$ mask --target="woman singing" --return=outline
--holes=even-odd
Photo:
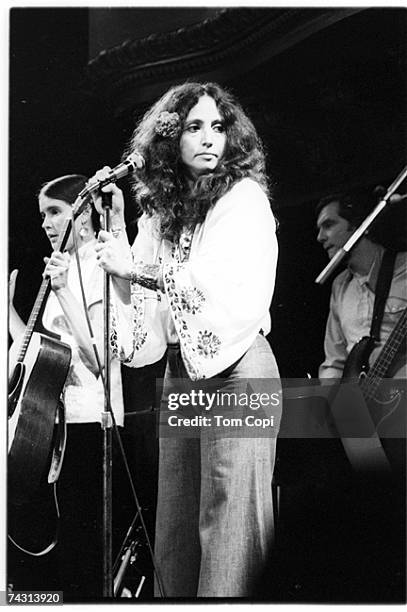
[[[242,407],[236,405],[227,416],[240,415],[231,430],[220,403],[223,392],[243,391],[248,397],[266,389],[279,398],[280,386],[278,368],[266,336],[270,331],[269,309],[273,294],[278,253],[275,220],[269,204],[263,149],[252,123],[232,96],[215,83],[188,83],[172,88],[155,103],[135,129],[127,153],[137,152],[144,157],[145,166],[134,175],[133,194],[141,212],[136,240],[130,248],[124,230],[124,205],[121,190],[113,183],[102,189],[112,194],[112,234],[101,230],[96,248],[99,265],[114,277],[115,299],[112,318],[112,349],[126,365],[136,368],[159,360],[167,349],[167,364],[161,403],[159,473],[155,550],[161,580],[157,580],[156,596],[175,597],[250,597],[270,552],[274,529],[271,485],[281,408],[279,401],[261,409],[272,425],[266,435],[246,425]],[[191,429],[180,427],[174,435],[168,415],[169,400],[202,388],[203,384],[212,404],[201,410],[201,427],[191,436]],[[108,166],[94,175],[100,181],[108,175]],[[100,198],[96,198],[96,208],[101,211]]]

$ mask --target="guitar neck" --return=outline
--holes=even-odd
[[[17,358],[17,362],[21,362],[25,359],[26,352],[39,318],[42,312],[51,289],[50,283],[49,279],[44,279],[42,283],[29,318],[24,335],[23,340]],[[72,218],[76,219],[83,211],[90,198],[90,194],[85,193],[83,196],[81,192],[72,206],[72,217],[68,217],[65,221],[60,234],[56,245],[53,251],[63,251],[68,241],[72,225]]]
[[[23,362],[31,339],[39,318],[42,312],[51,289],[50,280],[46,277],[42,282],[27,324],[17,358],[17,362]],[[63,251],[68,241],[72,224],[72,219],[68,217],[65,221],[58,240],[54,250],[57,251]],[[74,212],[75,216],[80,213]]]
[[[41,285],[28,321],[26,327],[21,345],[17,357],[17,362],[23,362],[31,339],[39,317],[43,309],[46,300],[50,292],[51,288],[49,279],[47,278],[42,281]]]
[[[365,398],[373,398],[382,380],[386,375],[397,353],[406,337],[407,329],[407,309],[405,309],[394,328],[385,344],[380,354],[369,371],[367,375],[362,381],[360,387]]]

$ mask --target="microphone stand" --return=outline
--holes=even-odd
[[[103,430],[103,597],[108,598],[113,598],[112,542],[112,421],[110,413],[110,330],[109,314],[110,296],[110,281],[108,273],[104,271],[104,366],[105,388],[105,397],[104,412],[102,413],[101,426]],[[110,231],[110,214],[112,206],[112,196],[101,191],[102,199],[102,204],[104,212],[104,227],[106,231]]]
[[[104,410],[101,414],[101,426],[103,430],[103,571],[103,596],[112,599],[119,587],[118,580],[113,581],[112,550],[112,426],[115,422],[110,403],[110,318],[109,314],[110,300],[110,285],[109,276],[105,271],[104,278],[104,368],[102,369],[95,344],[94,348],[104,385],[104,393],[105,399]],[[144,163],[143,158],[137,154],[133,154],[113,170],[112,175],[108,181],[89,184],[78,194],[73,206],[73,213],[74,219],[82,212],[92,192],[106,184],[124,176],[136,167],[141,168]],[[137,507],[137,514],[144,532],[161,596],[165,598],[165,593],[158,566],[157,566],[148,534],[124,452],[123,446],[119,435],[118,440],[135,502]],[[112,206],[112,195],[101,192],[102,202],[104,213],[104,227],[106,231],[110,231],[110,214]],[[120,582],[122,581],[127,565],[132,559],[133,554],[128,554],[123,561],[119,573]],[[139,585],[135,597],[138,597],[146,576],[142,576],[142,580]],[[87,316],[88,325],[91,337],[93,336],[89,320]],[[134,546],[138,545],[134,541]]]
[[[315,280],[315,283],[320,284],[324,283],[333,271],[337,268],[340,263],[370,226],[378,215],[382,213],[389,201],[392,195],[398,187],[404,180],[407,176],[407,165],[390,186],[382,199],[378,203],[374,209],[366,218],[350,237],[344,245],[335,255]]]

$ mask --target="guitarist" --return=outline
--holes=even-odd
[[[405,439],[399,438],[342,438],[342,445],[334,447],[331,475],[325,486],[326,507],[334,507],[331,555],[337,555],[338,565],[346,571],[342,578],[349,585],[345,596],[372,597],[375,592],[377,597],[389,596],[390,601],[405,596]],[[319,375],[322,385],[342,377],[349,354],[362,337],[370,336],[379,272],[386,248],[373,239],[379,239],[377,226],[369,235],[364,235],[351,250],[346,263],[346,268],[337,275],[332,284],[330,306],[325,335],[325,358],[319,369]],[[331,259],[371,211],[362,194],[334,194],[321,199],[316,208],[318,234],[317,239]],[[389,266],[388,280],[389,288],[378,292],[383,293],[384,307],[378,339],[369,357],[369,367],[374,363],[407,306],[407,252],[401,251],[395,254],[393,269]],[[405,342],[386,374],[387,378],[407,379]],[[348,407],[338,400],[338,419]],[[353,411],[358,406],[357,402],[349,405]],[[374,470],[364,470],[365,466],[375,466]],[[340,478],[337,469],[337,465],[341,465]],[[387,469],[381,471],[384,460]],[[341,527],[337,536],[339,519]],[[370,453],[367,462],[365,453]],[[400,401],[405,405],[405,398]]]
[[[361,338],[370,336],[377,283],[380,268],[385,250],[383,246],[374,240],[374,235],[369,234],[362,237],[353,248],[349,255],[346,268],[334,279],[331,292],[330,309],[326,328],[324,348],[326,357],[319,369],[319,376],[322,382],[332,379],[341,379],[351,350]],[[333,194],[322,199],[317,206],[317,217],[318,239],[330,258],[341,248],[370,211],[361,194],[358,198],[355,194]],[[407,305],[407,252],[401,251],[396,253],[379,332],[379,340],[375,342],[369,357],[369,366],[374,363]],[[382,441],[393,468],[402,468],[405,462],[404,443],[389,439]],[[405,349],[398,352],[386,375],[387,378],[407,379],[406,353]]]
[[[374,241],[372,236],[364,235],[351,251],[347,263],[347,268],[335,278],[332,288],[330,307],[325,336],[325,359],[319,370],[319,379],[334,378],[341,378],[348,355],[355,344],[364,336],[369,336],[371,325],[377,279],[385,248]],[[331,259],[353,233],[370,211],[353,195],[335,194],[322,198],[317,207],[317,216],[318,240]],[[370,365],[376,359],[407,304],[407,252],[399,252],[396,256],[390,289],[386,300],[380,332],[380,340],[375,346],[370,356]],[[405,378],[407,373],[405,354],[401,354],[392,369],[390,377]]]
[[[64,592],[65,601],[84,601],[102,597],[103,574],[101,540],[103,435],[100,422],[104,404],[104,392],[83,309],[72,231],[63,253],[55,251],[45,259],[46,266],[43,275],[50,278],[52,290],[48,298],[43,315],[44,328],[58,334],[72,349],[72,358],[63,393],[67,426],[67,443],[61,472],[57,485],[57,493],[61,518],[59,540],[51,556],[55,555],[59,574],[53,587]],[[95,248],[99,217],[91,205],[75,220],[79,257],[88,311],[99,356],[103,363],[103,272],[97,263]],[[88,180],[83,175],[67,175],[48,182],[41,188],[38,199],[42,226],[54,249],[67,218],[71,216],[72,204]],[[111,399],[117,425],[123,426],[123,408],[122,387],[119,361],[111,359]],[[15,342],[25,327],[14,306],[13,302],[17,271],[13,270],[10,277],[10,333]],[[19,575],[8,576],[16,589],[43,589],[50,585],[19,584]],[[10,510],[10,516],[15,516],[17,525],[19,520],[18,508]],[[26,556],[17,562],[21,566],[29,562]]]

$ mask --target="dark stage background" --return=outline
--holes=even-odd
[[[323,355],[324,328],[327,315],[330,285],[316,286],[314,279],[327,262],[316,240],[314,205],[321,196],[333,191],[358,188],[371,192],[377,184],[388,186],[406,164],[406,13],[405,9],[217,8],[148,8],[150,9],[15,8],[10,11],[9,184],[9,269],[20,268],[15,303],[22,316],[27,319],[41,281],[42,257],[49,253],[48,241],[41,230],[36,195],[43,182],[67,173],[93,174],[98,167],[117,164],[135,121],[169,85],[189,79],[215,80],[232,89],[252,118],[267,148],[269,174],[275,186],[274,210],[279,222],[280,255],[275,295],[272,306],[273,329],[270,339],[283,377],[315,376]],[[339,519],[345,503],[354,506],[350,490],[334,504],[332,496],[316,495],[320,475],[295,469],[283,502],[283,545],[279,563],[280,579],[278,589],[264,594],[281,601],[374,601],[403,599],[403,581],[399,572],[405,561],[398,547],[395,563],[379,582],[376,564],[356,587],[348,576],[346,589],[338,576],[338,567],[348,562],[347,552],[338,546],[336,515]],[[155,501],[156,442],[152,424],[131,416],[127,421],[128,448],[134,453],[134,440],[139,448],[132,459],[139,471],[147,470],[148,478],[138,477],[149,505]],[[123,371],[128,413],[148,407],[154,394],[153,376],[160,371],[161,366]],[[403,215],[388,222],[387,243],[405,248]],[[320,531],[320,507],[330,508],[322,537]],[[326,560],[329,550],[340,550],[339,560],[327,567]],[[134,237],[133,213],[130,201],[127,209],[130,237]],[[366,519],[378,524],[376,515]],[[384,540],[377,550],[385,551]]]

